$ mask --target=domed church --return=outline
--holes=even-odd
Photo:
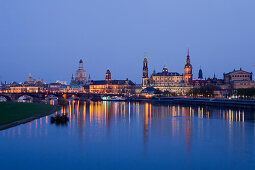
[[[79,62],[79,67],[77,71],[76,70],[75,79],[73,75],[72,74],[71,83],[69,84],[74,85],[85,85],[87,82],[86,71],[85,71],[83,66],[83,62],[81,59]]]

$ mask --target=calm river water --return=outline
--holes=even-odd
[[[86,103],[77,101],[75,102],[70,102],[68,106],[61,109],[59,113],[66,114],[70,117],[70,121],[65,125],[50,124],[50,116],[35,120],[31,122],[11,128],[6,130],[0,131],[0,165],[1,169],[231,169],[255,169],[255,112],[251,110],[235,110],[223,108],[205,107],[193,107],[177,105],[169,105],[129,102],[94,102]]]

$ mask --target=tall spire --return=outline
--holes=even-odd
[[[91,77],[89,73],[88,81],[89,85],[91,82]]]
[[[200,65],[200,67],[198,75],[198,79],[203,79],[203,75],[202,70]]]
[[[186,61],[186,65],[190,65],[190,60],[189,49],[188,47],[188,52]]]
[[[191,84],[192,82],[192,66],[190,62],[189,48],[188,47],[188,52],[186,60],[186,63],[184,67],[184,82],[187,84]]]

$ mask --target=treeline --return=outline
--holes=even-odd
[[[193,88],[188,94],[189,96],[200,97],[214,97],[214,91],[218,89],[220,89],[216,86],[215,86],[210,85],[206,86],[198,88]],[[245,88],[241,89],[237,89],[227,90],[226,95],[225,97],[236,96],[239,98],[247,98],[245,99],[254,98],[255,96],[255,88]]]
[[[195,88],[191,89],[189,93],[188,94],[189,96],[193,96],[206,97],[213,97],[214,93],[214,90],[218,89],[217,88],[216,86],[210,85],[206,85],[208,86],[204,86],[199,88]]]
[[[247,98],[255,97],[255,88],[245,88],[243,89],[236,89],[236,92],[234,92],[238,95],[236,96]]]

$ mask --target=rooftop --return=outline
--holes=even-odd
[[[136,85],[130,80],[110,80],[112,81],[107,81],[110,83],[111,84],[118,85],[122,85],[126,84],[127,81],[129,85]],[[91,84],[94,85],[101,85],[108,84],[106,83],[108,82],[104,80],[94,80],[96,81],[91,81]]]

